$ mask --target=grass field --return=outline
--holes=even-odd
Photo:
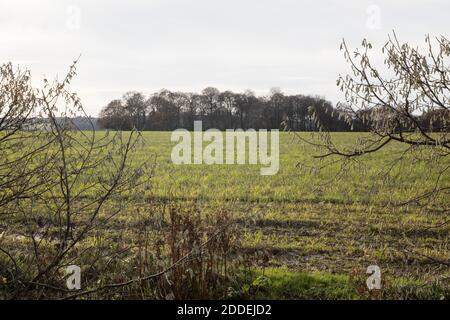
[[[144,133],[145,145],[138,151],[137,162],[153,155],[157,159],[152,189],[145,195],[150,199],[169,199],[173,201],[195,203],[204,212],[229,211],[242,227],[243,233],[242,245],[244,250],[251,251],[262,250],[270,256],[266,267],[287,268],[292,272],[306,273],[321,272],[345,277],[365,270],[371,264],[379,265],[386,276],[396,283],[406,282],[426,284],[449,275],[449,269],[432,263],[427,257],[433,257],[444,260],[450,259],[450,226],[448,220],[449,199],[444,197],[435,200],[434,206],[426,207],[412,205],[401,208],[397,205],[419,195],[426,190],[434,187],[436,172],[407,158],[393,167],[387,177],[383,175],[394,158],[402,153],[403,147],[394,144],[375,155],[368,156],[350,167],[346,173],[333,180],[339,169],[338,164],[319,171],[313,169],[322,165],[313,156],[321,153],[311,146],[300,141],[294,134],[282,133],[280,144],[280,171],[275,176],[260,176],[258,165],[173,165],[170,158],[171,147],[175,144],[170,142],[170,132]],[[338,145],[353,144],[360,134],[356,133],[336,133],[332,135]],[[450,185],[450,176],[441,180],[442,185]],[[311,134],[303,133],[302,137],[311,138]]]
[[[434,187],[437,175],[436,170],[407,159],[392,167],[386,176],[386,168],[390,168],[393,159],[402,153],[402,146],[393,144],[377,154],[368,156],[354,163],[337,178],[333,179],[340,170],[337,164],[318,170],[324,163],[314,158],[320,151],[300,141],[294,134],[284,133],[280,134],[280,170],[275,176],[260,176],[260,165],[174,165],[170,158],[173,143],[168,132],[146,132],[132,160],[134,167],[145,160],[154,159],[154,174],[150,188],[138,190],[119,216],[84,242],[85,247],[94,244],[106,251],[113,247],[124,247],[141,241],[142,226],[145,225],[145,236],[154,239],[158,237],[155,226],[167,222],[166,208],[168,204],[197,212],[207,220],[224,211],[239,233],[239,252],[254,257],[250,266],[235,281],[235,295],[261,298],[354,299],[367,297],[365,290],[366,268],[370,265],[377,265],[381,268],[384,285],[381,296],[387,298],[450,298],[450,268],[434,263],[433,259],[450,261],[450,248],[449,199],[441,196],[428,205],[418,205],[414,202],[406,206],[400,204]],[[124,268],[120,276],[114,275],[114,280],[126,279],[126,270],[134,269],[130,255],[121,255],[115,263],[117,268]],[[359,138],[360,133],[334,133],[333,137],[339,145],[351,144]],[[450,185],[450,176],[440,180],[440,185]],[[9,223],[21,224],[20,217],[14,217]],[[310,133],[302,133],[303,138],[312,138]],[[101,281],[112,280],[106,275]],[[90,273],[101,272],[90,268]]]
[[[160,132],[144,133],[145,144],[138,152],[134,160],[138,163],[148,159],[148,157],[156,157],[157,168],[151,195],[158,197],[166,197],[170,195],[175,198],[229,201],[272,201],[296,203],[313,202],[311,203],[330,202],[336,204],[352,204],[357,203],[379,205],[403,202],[433,187],[435,182],[432,170],[408,158],[393,168],[389,175],[391,179],[383,179],[382,174],[396,156],[400,155],[404,149],[399,145],[393,144],[384,149],[380,153],[366,157],[361,165],[355,165],[349,170],[344,178],[337,181],[331,181],[338,171],[338,164],[317,172],[317,168],[325,164],[312,157],[320,153],[311,146],[301,142],[294,134],[282,133],[280,140],[280,171],[275,176],[261,176],[259,172],[261,165],[173,165],[171,159],[171,149],[176,144],[170,141],[170,133]],[[338,145],[352,145],[358,138],[361,133],[334,133],[333,137]],[[441,184],[450,183],[450,177],[446,177]],[[302,137],[311,138],[311,134],[303,133]]]

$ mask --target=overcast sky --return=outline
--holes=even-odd
[[[71,62],[81,54],[77,75],[72,88],[79,94],[88,113],[94,116],[112,99],[121,97],[124,92],[134,89],[149,94],[162,88],[187,91],[198,91],[207,86],[214,86],[222,90],[243,91],[248,88],[261,95],[268,93],[271,87],[279,87],[286,93],[318,94],[336,103],[341,97],[335,85],[338,74],[348,71],[338,47],[343,36],[351,47],[359,46],[364,37],[378,48],[384,44],[390,31],[394,28],[400,40],[416,44],[422,43],[425,34],[450,36],[450,0],[399,0],[395,1],[329,0],[302,1],[296,0],[132,0],[124,1],[0,0],[0,62],[11,61],[31,69],[35,82],[45,77],[63,76]]]

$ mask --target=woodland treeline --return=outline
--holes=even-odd
[[[329,131],[368,131],[368,125],[353,115],[352,120],[339,108],[334,107],[331,102],[320,96],[300,95],[287,95],[277,88],[271,89],[269,96],[257,96],[250,90],[243,93],[235,93],[231,91],[220,91],[216,88],[208,87],[198,93],[175,92],[164,89],[147,96],[139,92],[128,92],[120,99],[113,100],[101,110],[97,124],[103,129],[120,130],[169,131],[181,128],[193,130],[194,120],[203,120],[203,129],[216,128],[221,130],[230,129],[274,129],[298,131],[318,131],[319,129]],[[418,121],[427,122],[431,116],[429,113],[418,117]],[[363,110],[360,117],[364,117]]]
[[[128,92],[120,99],[114,100],[104,107],[99,115],[98,124],[105,129],[124,130],[172,130],[179,128],[193,129],[194,120],[203,120],[203,129],[215,128],[223,130],[240,128],[269,129],[288,129],[302,131],[312,131],[317,129],[314,119],[314,112],[322,114],[324,123],[331,131],[343,131],[350,130],[349,125],[338,117],[337,113],[333,113],[334,109],[332,103],[321,97],[298,95],[285,95],[278,89],[272,89],[269,96],[259,97],[252,92],[236,93],[229,91],[222,92],[215,88],[209,86],[200,93],[173,92],[164,89],[147,97],[139,92]]]

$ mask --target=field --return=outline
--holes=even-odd
[[[355,164],[344,174],[333,180],[339,169],[338,164],[319,171],[313,169],[321,166],[313,156],[321,153],[311,146],[299,140],[294,134],[282,133],[280,144],[280,171],[275,176],[263,176],[259,174],[260,165],[173,165],[170,158],[171,147],[175,144],[170,142],[170,133],[144,133],[145,145],[137,154],[141,160],[152,155],[157,158],[153,186],[147,196],[152,199],[162,199],[181,202],[195,202],[202,212],[228,211],[243,228],[242,246],[245,251],[264,251],[269,257],[266,267],[285,268],[293,272],[312,273],[316,272],[347,276],[354,272],[364,272],[368,265],[375,264],[392,280],[430,283],[450,273],[448,268],[436,266],[426,256],[448,261],[450,257],[450,225],[448,221],[449,198],[439,198],[433,207],[421,207],[412,205],[404,207],[396,206],[435,186],[433,172],[406,159],[393,168],[388,178],[382,175],[391,162],[403,149],[398,145],[392,145],[379,154],[366,157],[361,164]],[[348,133],[337,133],[332,137],[340,144],[351,144],[360,134]],[[448,176],[440,183],[448,185],[450,181]],[[303,133],[302,137],[311,138],[311,134]]]
[[[170,141],[170,132],[146,132],[132,159],[133,167],[147,160],[155,161],[150,187],[137,190],[120,214],[84,242],[85,248],[95,247],[101,250],[124,249],[127,253],[117,255],[113,262],[104,263],[102,267],[88,268],[86,278],[98,278],[98,274],[114,265],[124,271],[110,276],[104,273],[97,283],[125,281],[129,273],[136,272],[135,263],[139,263],[139,274],[154,270],[156,262],[150,267],[145,264],[141,250],[126,250],[145,239],[152,243],[157,243],[162,224],[169,223],[170,207],[201,217],[202,223],[231,224],[239,239],[237,247],[232,251],[232,257],[243,255],[247,261],[237,268],[241,271],[230,286],[233,290],[232,297],[307,299],[352,299],[373,297],[365,288],[366,270],[369,265],[378,265],[382,271],[383,289],[374,296],[386,298],[450,298],[450,268],[435,261],[450,261],[450,227],[448,212],[450,201],[442,195],[429,204],[414,201],[406,205],[400,205],[435,187],[437,172],[408,158],[394,165],[392,160],[403,152],[402,146],[393,144],[379,153],[370,155],[353,163],[341,172],[338,163],[318,169],[326,163],[313,157],[321,152],[298,139],[294,133],[281,133],[280,138],[280,171],[274,176],[260,176],[260,165],[174,165],[171,160],[171,151],[175,143]],[[333,138],[340,145],[351,144],[359,137],[360,133],[334,133]],[[450,176],[440,180],[440,185],[450,185]],[[20,217],[14,217],[8,223],[21,224]],[[303,138],[314,138],[308,133],[300,133]],[[219,215],[226,218],[214,220]],[[114,208],[110,203],[106,210]]]

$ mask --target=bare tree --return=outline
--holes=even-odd
[[[117,99],[111,101],[108,105],[101,110],[99,117],[99,125],[104,128],[125,129],[128,124],[124,120],[123,109],[124,109],[122,101]]]
[[[147,106],[146,100],[143,94],[139,92],[127,92],[123,97],[123,105],[129,119],[130,126],[129,130],[143,130],[146,122],[146,118]]]
[[[36,163],[35,159],[36,155],[44,150],[54,141],[50,139],[40,131],[34,129],[42,125],[36,116],[36,107],[38,103],[37,93],[30,83],[31,79],[29,71],[14,70],[12,63],[0,66],[0,173],[0,210],[4,207],[20,198],[28,198],[36,186],[42,182],[37,177],[42,174],[48,166],[44,163]],[[38,139],[37,143],[30,143],[34,136]]]
[[[400,43],[394,32],[382,49],[385,58],[383,67],[376,66],[370,56],[371,44],[363,39],[362,48],[351,52],[344,40],[340,47],[351,69],[351,74],[338,77],[337,84],[345,95],[345,102],[338,106],[339,115],[353,128],[358,127],[370,131],[371,135],[364,135],[354,144],[343,146],[337,146],[329,132],[323,132],[320,142],[313,143],[323,151],[317,158],[332,158],[334,163],[338,159],[345,163],[371,153],[376,153],[393,143],[400,143],[405,148],[392,164],[388,166],[387,170],[405,161],[426,163],[428,168],[437,170],[437,180],[431,190],[418,190],[422,193],[410,201],[415,202],[439,195],[444,196],[449,193],[448,177],[450,165],[447,160],[450,153],[450,68],[448,60],[450,53],[450,42],[443,36],[433,39],[426,35],[424,51],[407,43]],[[317,125],[321,126],[320,117],[316,116]]]
[[[75,61],[64,80],[51,82],[45,79],[43,89],[32,88],[29,72],[14,71],[11,64],[2,66],[0,77],[1,88],[0,99],[1,116],[0,145],[0,216],[2,220],[17,219],[22,223],[7,224],[0,237],[0,273],[8,275],[8,291],[11,297],[22,297],[39,296],[42,288],[55,287],[61,277],[61,268],[80,257],[79,248],[88,235],[102,223],[97,219],[102,214],[102,221],[108,221],[123,209],[125,193],[148,181],[151,167],[145,163],[136,168],[129,166],[131,153],[140,140],[136,132],[112,134],[95,132],[93,124],[91,131],[79,131],[72,119],[81,115],[89,122],[77,95],[69,90],[69,85],[76,74]],[[115,205],[107,211],[102,210],[112,200]]]
[[[202,91],[203,105],[203,112],[206,116],[206,120],[208,120],[207,125],[208,127],[213,128],[217,125],[217,109],[218,111],[220,101],[219,100],[220,92],[217,88],[211,87],[207,87]]]

